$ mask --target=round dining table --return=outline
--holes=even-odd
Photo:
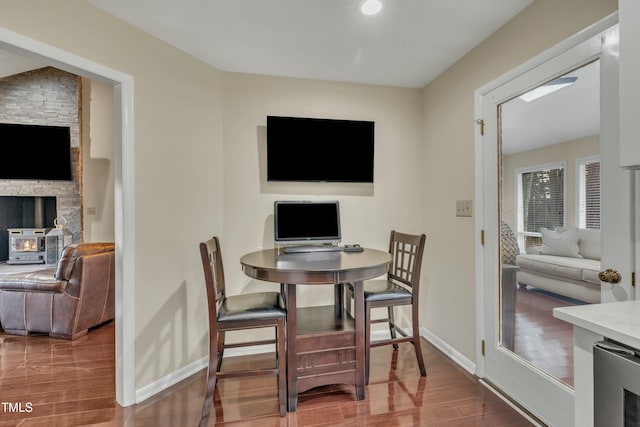
[[[288,411],[296,411],[298,394],[315,387],[331,384],[354,384],[357,401],[365,398],[365,317],[363,281],[386,274],[391,262],[391,256],[388,252],[366,248],[359,252],[336,251],[331,252],[284,253],[280,248],[273,248],[250,253],[242,256],[240,260],[244,273],[251,278],[269,282],[280,283],[286,303],[287,315],[287,348],[286,355]],[[334,285],[334,306],[296,307],[296,287],[309,285]],[[352,284],[354,292],[353,306],[345,306],[343,286],[347,283]]]

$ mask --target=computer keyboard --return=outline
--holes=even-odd
[[[298,253],[303,253],[326,252],[335,252],[342,251],[343,247],[332,245],[303,245],[299,246],[295,246],[285,247],[282,251],[287,254]]]

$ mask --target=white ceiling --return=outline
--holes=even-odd
[[[178,48],[222,70],[247,73],[417,88],[422,88],[530,4],[534,0],[382,0],[383,10],[375,16],[365,16],[360,11],[361,0],[86,0],[91,3]]]
[[[599,60],[563,75],[567,77],[576,76],[576,83],[528,103],[519,98],[515,98],[503,104],[501,113],[502,121],[502,153],[506,155],[594,135],[600,132],[600,95],[599,91],[600,67]]]
[[[221,70],[247,73],[416,88],[422,88],[532,2],[527,0],[382,0],[384,9],[376,16],[363,16],[359,10],[361,0],[85,0]],[[599,133],[598,67],[591,67],[568,75],[581,75],[575,85],[528,104],[518,99],[505,104],[503,111],[503,148],[505,154]],[[0,49],[0,78],[48,65]]]

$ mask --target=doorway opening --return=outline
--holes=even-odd
[[[114,101],[114,159],[115,163],[114,176],[114,211],[116,255],[116,353],[116,401],[123,406],[128,406],[135,403],[135,363],[134,284],[134,220],[133,209],[134,191],[132,165],[134,148],[133,143],[133,78],[128,75],[21,35],[0,27],[0,48],[17,55],[23,56],[82,77],[112,86]],[[122,232],[125,228],[129,231],[126,235]]]

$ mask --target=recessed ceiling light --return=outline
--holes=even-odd
[[[574,84],[578,77],[561,77],[546,83],[523,94],[519,98],[526,102],[530,102],[568,86]]]
[[[381,11],[382,6],[382,3],[378,0],[366,0],[361,6],[361,10],[363,14],[368,15],[374,15]]]

